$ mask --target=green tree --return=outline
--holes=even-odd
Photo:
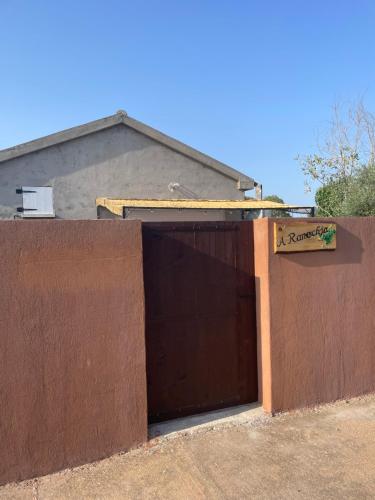
[[[347,178],[332,181],[316,190],[315,199],[317,210],[316,216],[328,217],[339,216],[345,215],[344,210],[344,204],[349,192],[351,183],[351,179]]]
[[[350,108],[343,117],[340,107],[335,106],[331,126],[323,147],[319,146],[319,154],[312,154],[298,158],[301,164],[302,170],[306,177],[306,185],[307,191],[317,187],[315,198],[317,206],[317,214],[321,216],[362,215],[373,215],[375,192],[374,179],[375,149],[375,117],[365,109],[362,101],[354,108]]]
[[[264,210],[264,216],[267,217],[290,217],[290,215],[286,210],[280,209],[268,209]],[[278,196],[276,195],[269,195],[263,198],[266,201],[271,201],[279,203],[284,204],[284,200]]]
[[[250,209],[248,213],[249,218],[254,219],[258,218],[262,215],[264,217],[290,217],[290,214],[286,210],[282,209],[262,209],[264,210],[256,209]],[[265,197],[262,199],[266,201],[271,201],[284,204],[284,200],[276,195],[269,195]],[[245,196],[245,199],[253,200],[252,197]]]
[[[342,205],[342,209],[343,215],[364,216],[375,216],[375,164],[370,164],[360,169],[351,183],[350,189]]]

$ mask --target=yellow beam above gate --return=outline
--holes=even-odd
[[[172,209],[196,209],[207,210],[212,209],[235,210],[250,210],[275,209],[294,210],[300,208],[311,208],[309,207],[302,207],[295,205],[284,204],[271,201],[251,199],[243,200],[214,200],[192,199],[114,199],[101,197],[96,199],[96,205],[104,207],[114,214],[122,216],[123,208]]]

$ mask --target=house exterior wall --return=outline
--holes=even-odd
[[[124,125],[120,124],[110,128],[26,155],[0,163],[0,218],[13,218],[17,207],[22,205],[21,196],[15,193],[16,187],[52,185],[54,194],[54,206],[57,217],[67,219],[96,219],[95,198],[100,197],[125,198],[179,198],[244,199],[244,193],[238,190],[236,181],[202,164],[187,157]],[[168,187],[169,183],[177,183],[181,186],[180,190],[170,191]]]
[[[375,372],[374,368],[375,352],[375,217],[350,217],[333,219],[313,219],[337,224],[337,250],[280,254],[274,254],[273,249],[273,222],[281,219],[265,219],[254,221],[255,268],[256,282],[260,385],[260,392],[264,408],[270,412],[299,408],[351,397],[375,391]]]
[[[140,221],[0,221],[0,244],[1,248],[0,271],[2,279],[0,294],[0,483],[25,479],[95,460],[140,444],[147,440],[147,416],[142,237]]]

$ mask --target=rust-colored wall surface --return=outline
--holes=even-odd
[[[268,230],[268,219],[259,219],[254,221],[253,229],[254,231],[254,261],[256,300],[257,343],[258,367],[258,391],[259,399],[262,403],[264,408],[268,411],[271,406],[271,377],[270,354],[271,350],[270,341],[270,312],[269,289],[269,240],[271,237]]]
[[[1,221],[0,224],[0,441],[0,483],[28,478],[98,459],[142,443],[147,439],[147,418],[144,329],[144,305],[141,224],[136,221]]]
[[[258,307],[257,313],[259,356],[261,363],[261,391],[264,409],[274,412],[322,403],[375,391],[375,218],[357,218],[314,219],[337,223],[337,249],[333,251],[322,251],[287,254],[273,254],[273,219],[266,219],[254,221],[255,267]]]

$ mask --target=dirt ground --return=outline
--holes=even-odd
[[[303,411],[280,415],[275,417],[258,416],[252,420],[222,426],[218,425],[180,434],[172,438],[156,438],[145,447],[92,464],[15,485],[11,484],[0,488],[1,499],[180,499],[318,499],[375,499],[375,395]]]

